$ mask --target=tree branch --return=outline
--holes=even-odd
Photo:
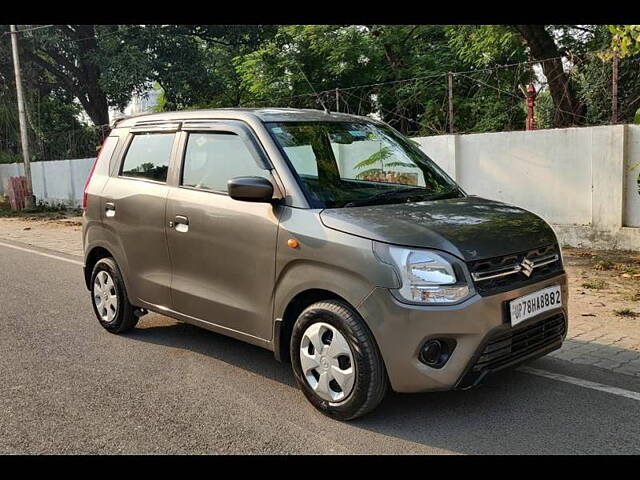
[[[74,95],[78,96],[79,93],[78,88],[73,81],[62,72],[55,67],[55,65],[47,61],[39,56],[28,51],[25,51],[26,56],[39,65],[44,69],[53,75],[58,79],[60,83],[66,85],[69,89]]]
[[[569,27],[575,29],[579,30],[593,34],[595,33],[595,30],[590,29],[583,27],[582,27],[575,25],[569,25]]]
[[[76,76],[82,76],[81,70],[75,66],[72,62],[63,55],[59,54],[59,53],[46,48],[40,48],[40,51],[49,56],[60,65],[65,67],[70,72]],[[38,56],[36,49],[36,56]]]
[[[409,39],[413,33],[419,26],[420,25],[414,25],[413,27],[406,36],[401,42],[401,45],[404,45]]]

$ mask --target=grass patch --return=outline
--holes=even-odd
[[[611,261],[607,259],[601,259],[597,261],[596,262],[593,267],[594,270],[609,270],[613,268],[615,264]]]
[[[638,317],[640,314],[634,311],[629,308],[620,308],[622,309],[618,309],[614,310],[614,314],[617,316],[621,317],[632,318]]]
[[[62,219],[66,218],[68,213],[77,213],[77,209],[71,209],[63,204],[58,204],[52,205],[39,201],[37,205],[30,209],[16,210],[12,210],[7,202],[0,202],[0,217],[11,218],[19,218],[34,219],[51,220]]]
[[[592,289],[599,290],[607,288],[608,286],[607,282],[601,279],[596,279],[598,280],[592,280],[582,283],[581,286],[586,289]]]
[[[616,266],[616,270],[620,271],[623,273],[632,274],[636,274],[640,271],[639,267],[635,265],[625,264],[619,264],[617,265]]]

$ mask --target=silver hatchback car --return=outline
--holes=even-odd
[[[541,356],[561,346],[567,330],[567,281],[557,240],[550,226],[534,214],[511,205],[468,195],[412,142],[388,126],[370,118],[297,109],[230,109],[152,114],[120,120],[105,141],[85,187],[83,236],[85,257],[84,275],[98,322],[112,334],[133,328],[141,316],[151,310],[271,350],[280,361],[291,361],[296,381],[310,402],[321,411],[337,419],[353,419],[374,410],[388,390],[418,392],[471,388],[481,382],[485,375]]]

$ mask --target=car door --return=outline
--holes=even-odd
[[[173,128],[165,126],[156,130],[152,128],[134,130],[128,135],[123,155],[111,174],[103,190],[103,224],[112,236],[111,243],[117,245],[119,251],[114,253],[125,280],[131,302],[141,306],[146,304],[170,308],[170,292],[171,270],[166,241],[166,201],[169,190],[167,183],[167,175],[176,137],[177,126]]]
[[[250,132],[236,122],[229,121],[207,126],[185,124],[182,143],[182,164],[175,187],[170,190],[167,203],[167,237],[172,269],[171,292],[174,310],[182,314],[258,338],[270,341],[272,335],[271,306],[274,279],[278,214],[275,207],[268,203],[254,203],[235,200],[228,196],[226,186],[229,179],[238,176],[262,176],[274,182],[267,160]]]

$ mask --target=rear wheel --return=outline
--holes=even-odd
[[[94,312],[100,323],[105,329],[112,333],[121,333],[134,328],[138,320],[133,306],[129,303],[123,279],[115,261],[111,258],[103,258],[96,263],[92,272],[91,283],[91,295]]]
[[[331,300],[316,303],[305,309],[300,315],[293,328],[290,350],[294,374],[298,384],[307,398],[317,409],[331,417],[342,420],[349,420],[362,416],[371,411],[381,402],[388,388],[386,370],[375,340],[359,315],[349,306],[342,301]]]

